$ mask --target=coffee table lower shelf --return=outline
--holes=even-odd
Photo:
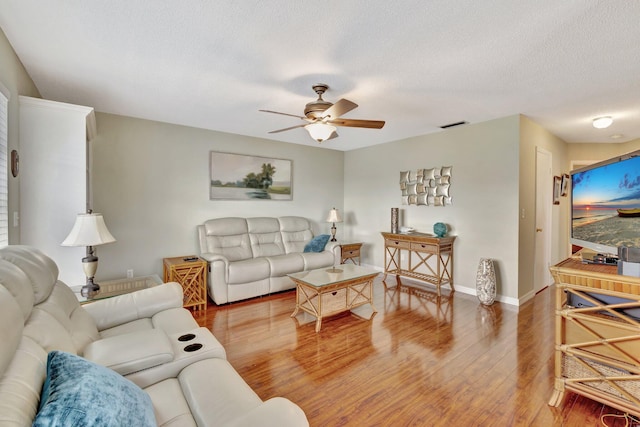
[[[320,286],[313,286],[298,278],[290,276],[296,285],[296,308],[290,317],[295,317],[301,310],[316,317],[315,331],[320,332],[322,319],[369,303],[373,310],[372,318],[377,312],[373,302],[373,280],[378,274],[377,272],[362,276]]]

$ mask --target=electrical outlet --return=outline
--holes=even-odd
[[[127,278],[133,278],[133,269],[128,269],[126,272]]]

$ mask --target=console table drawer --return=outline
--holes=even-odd
[[[410,246],[410,250],[419,252],[436,253],[438,252],[438,248],[437,245],[428,244],[422,243],[411,243]]]
[[[411,242],[395,240],[388,239],[386,240],[385,241],[385,245],[388,247],[393,247],[405,249],[410,249],[411,244],[409,243]]]

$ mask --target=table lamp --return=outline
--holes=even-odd
[[[336,242],[335,234],[336,236],[336,228],[335,223],[340,222],[342,222],[342,219],[337,209],[335,207],[330,210],[330,211],[326,221],[332,223],[331,232],[331,237],[330,241],[334,242],[335,240]]]
[[[86,284],[81,289],[81,295],[85,297],[91,297],[98,293],[100,286],[93,281],[98,265],[98,257],[95,255],[94,246],[115,242],[115,238],[111,234],[107,228],[102,215],[103,214],[89,212],[85,214],[78,214],[72,230],[66,238],[61,244],[63,246],[86,246],[86,256],[82,260],[84,272],[87,278]]]

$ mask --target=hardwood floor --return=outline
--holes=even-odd
[[[600,415],[619,411],[571,393],[566,393],[563,406],[556,408],[547,406],[553,387],[553,294],[548,288],[520,308],[498,303],[488,307],[481,306],[475,297],[458,292],[438,298],[434,288],[403,279],[401,287],[397,288],[393,276],[388,278],[388,289],[383,284],[380,275],[376,280],[374,288],[374,304],[379,312],[370,320],[372,309],[367,305],[323,321],[321,332],[314,333],[315,317],[300,313],[294,320],[290,316],[295,306],[295,291],[216,307],[210,300],[206,313],[193,315],[200,324],[209,328],[225,347],[229,361],[263,400],[276,396],[288,397],[304,410],[312,426],[601,426]],[[607,418],[607,426],[625,426],[624,419]]]

